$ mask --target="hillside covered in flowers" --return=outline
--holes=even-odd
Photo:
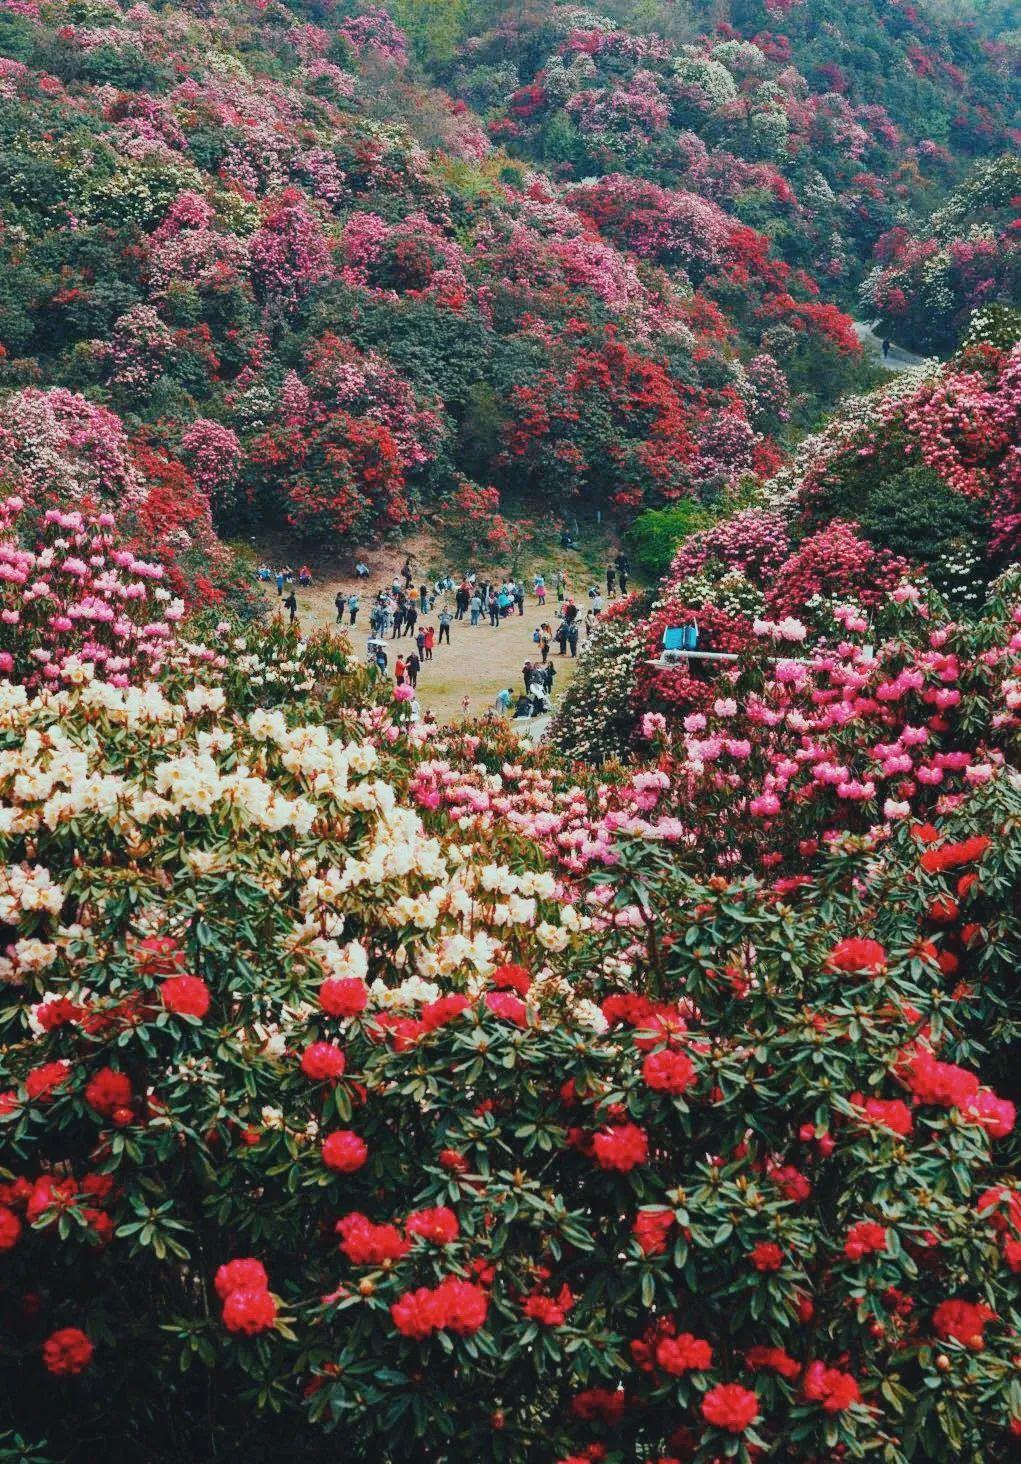
[[[0,1318],[0,1464],[185,1464],[222,1458],[404,1464],[753,1464],[758,1461],[1009,1464],[1019,1449],[1021,904],[1021,348],[1017,291],[1016,54],[978,7],[819,0],[610,0],[587,8],[476,0],[151,6],[92,0],[0,0]],[[497,714],[444,726],[416,714],[414,687],[365,665],[355,631],[302,629],[268,614],[238,541],[269,531],[355,555],[424,522],[484,525],[495,557],[529,518],[583,522],[640,556],[638,587],[606,599],[545,737],[534,743]],[[933,358],[886,376],[861,348],[852,310]],[[682,628],[708,656],[664,654]]]
[[[897,56],[878,103],[859,100],[876,70],[844,77],[823,6],[757,7],[700,33],[668,6],[642,31],[577,7],[512,15],[500,5],[453,7],[443,36],[434,35],[443,6],[396,6],[412,41],[383,8],[343,5],[323,13],[281,4],[164,8],[9,1],[0,13],[1,192],[0,385],[33,432],[0,450],[0,466],[82,441],[101,443],[109,493],[125,470],[146,490],[166,555],[191,555],[216,593],[231,594],[230,569],[208,545],[208,518],[232,533],[287,521],[302,534],[370,537],[413,522],[432,506],[492,489],[518,511],[606,507],[627,513],[776,471],[793,433],[860,378],[859,348],[843,313],[874,246],[887,266],[873,287],[877,313],[896,311],[914,292],[897,281],[923,246],[908,242],[969,164],[1010,150],[1009,57],[962,25],[934,35],[910,8],[883,7],[884,57]],[[962,306],[989,293],[962,280]],[[933,69],[925,45],[957,58]],[[860,61],[861,39],[847,33],[847,57]]]

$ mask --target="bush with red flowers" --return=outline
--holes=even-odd
[[[0,916],[9,930],[0,1104],[9,1157],[0,1192],[5,1287],[19,1310],[0,1357],[6,1414],[60,1457],[80,1458],[79,1438],[109,1437],[109,1417],[131,1418],[130,1458],[199,1457],[261,1435],[255,1454],[298,1446],[309,1459],[328,1458],[340,1433],[352,1458],[406,1462],[439,1450],[453,1460],[552,1457],[672,1457],[667,1451],[783,1450],[794,1459],[882,1450],[900,1464],[909,1430],[929,1458],[958,1445],[991,1461],[1009,1457],[1021,1223],[1014,1187],[1016,1075],[982,1037],[1015,1031],[1019,924],[1003,895],[1020,860],[1021,794],[997,769],[931,815],[839,839],[796,879],[691,874],[634,814],[617,822],[597,875],[558,872],[511,822],[478,828],[433,809],[427,826],[405,801],[419,752],[389,736],[352,736],[352,719],[299,725],[278,709],[217,713],[231,738],[211,735],[207,697],[167,681],[159,695],[109,687],[29,702],[1,691],[0,790],[19,818],[0,832]],[[55,719],[79,754],[67,817],[51,817]],[[32,1365],[75,1384],[75,1410],[52,1410],[16,1381]],[[640,809],[659,796],[664,777],[651,771],[626,784]],[[957,913],[935,925],[931,909],[952,890]],[[964,1400],[949,1414],[928,1401],[949,1388]],[[84,791],[115,778],[116,799]]]

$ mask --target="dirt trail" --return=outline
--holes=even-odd
[[[577,554],[560,550],[544,571],[548,587],[546,609],[541,610],[531,588],[531,574],[525,580],[528,589],[523,616],[514,611],[494,630],[486,620],[473,628],[467,618],[451,625],[451,645],[436,646],[433,661],[423,665],[418,684],[418,697],[423,710],[431,710],[441,723],[488,710],[503,687],[511,687],[516,695],[523,687],[521,669],[526,659],[538,659],[538,649],[531,636],[544,619],[556,628],[556,595],[552,584],[558,566],[567,574],[569,589],[584,616],[588,604],[587,589],[594,579]],[[405,552],[411,552],[416,584],[434,582],[438,560],[434,543],[423,537],[396,548],[359,551],[353,556],[308,555],[307,561],[314,574],[314,584],[304,589],[295,584],[299,622],[303,630],[336,625],[335,595],[358,593],[362,602],[353,632],[349,625],[349,614],[344,614],[344,629],[359,656],[364,656],[368,634],[368,612],[377,591],[400,573]],[[286,563],[297,571],[303,562],[287,540],[273,540],[252,545],[258,563],[265,563],[273,570]],[[555,642],[551,653],[557,669],[553,701],[557,705],[577,665],[570,656],[560,657]],[[412,648],[411,636],[386,642],[391,668],[399,647]],[[438,599],[432,611],[419,621],[437,627],[443,601]],[[353,569],[359,558],[370,567],[369,577],[360,580]],[[274,606],[278,605],[274,583],[265,587]],[[455,601],[451,592],[446,598],[453,614]]]
[[[914,354],[899,346],[891,343],[888,357],[882,356],[882,339],[876,335],[872,323],[853,321],[855,335],[877,364],[890,373],[899,373],[919,370],[927,364],[926,358]]]

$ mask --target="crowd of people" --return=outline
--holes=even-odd
[[[410,554],[406,556],[401,569],[387,585],[381,586],[366,607],[368,662],[415,694],[423,667],[443,645],[450,645],[452,627],[456,624],[498,630],[510,620],[524,617],[530,591],[522,578],[485,578],[470,570],[458,578],[448,573],[417,584]],[[556,669],[551,660],[554,645],[561,657],[576,657],[582,637],[587,638],[608,600],[627,592],[631,568],[626,555],[619,552],[605,568],[605,593],[601,584],[588,584],[584,614],[561,567],[554,572],[550,585],[542,572],[531,575],[530,594],[544,617],[531,634],[536,653],[522,667],[523,692],[516,697],[512,687],[500,689],[494,710],[517,717],[538,715],[551,710]],[[275,572],[262,565],[257,573],[260,580],[275,581],[278,599],[293,624],[298,614],[293,571],[288,566]],[[334,596],[335,625],[351,630],[358,626],[364,598],[357,590],[340,591]],[[296,578],[299,586],[312,585],[312,571],[303,565]],[[369,577],[369,569],[361,560],[355,569],[360,581]]]

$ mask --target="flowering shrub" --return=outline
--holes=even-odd
[[[182,453],[191,466],[196,483],[213,500],[223,500],[229,498],[237,484],[243,459],[241,444],[235,432],[219,423],[197,417],[188,427],[181,439]]]
[[[80,1379],[74,1410],[54,1410],[43,1388],[7,1394],[15,1425],[66,1455],[83,1428],[107,1437],[113,1398],[141,1453],[170,1447],[194,1455],[259,1429],[261,1451],[298,1436],[316,1458],[337,1428],[363,1457],[412,1458],[439,1437],[451,1458],[468,1458],[483,1437],[495,1459],[607,1449],[646,1458],[667,1449],[784,1446],[795,1458],[882,1445],[897,1460],[908,1428],[936,1458],[950,1437],[992,1459],[1009,1456],[1016,1291],[1010,1256],[1016,1225],[1002,1163],[1014,1124],[1013,1104],[976,1070],[968,1039],[971,1009],[1000,1001],[1018,951],[1012,918],[979,949],[932,932],[933,904],[964,874],[977,920],[1016,857],[1017,790],[1000,778],[921,843],[905,828],[893,841],[840,851],[817,887],[693,882],[643,837],[618,839],[618,867],[572,905],[535,853],[493,828],[488,849],[463,830],[429,832],[384,776],[401,755],[279,711],[238,716],[215,685],[125,691],[98,684],[32,701],[10,685],[3,692],[0,918],[8,931],[2,1109],[13,1160],[2,1190],[7,1288],[21,1316],[3,1367]],[[213,1370],[230,1408],[201,1409]]]
[[[112,515],[103,515],[91,523],[79,513],[50,509],[42,516],[35,551],[21,547],[24,502],[16,496],[0,501],[0,578],[4,583],[4,607],[0,612],[0,672],[23,685],[77,683],[97,675],[115,685],[125,685],[155,672],[175,646],[175,627],[184,614],[184,606],[163,584],[164,566],[137,558],[131,551],[117,545]]]
[[[808,526],[826,522],[835,515],[855,515],[880,548],[895,534],[896,497],[924,502],[929,534],[919,531],[910,542],[917,558],[937,557],[955,539],[974,540],[995,566],[1015,560],[1021,514],[1016,458],[1021,406],[1021,345],[1007,351],[980,344],[937,371],[848,405],[819,438],[802,445],[794,467],[779,474],[773,486],[774,499],[798,501]],[[902,481],[892,504],[881,500],[891,480],[899,480],[907,468],[916,470],[910,482]],[[965,502],[954,512],[954,495]]]

